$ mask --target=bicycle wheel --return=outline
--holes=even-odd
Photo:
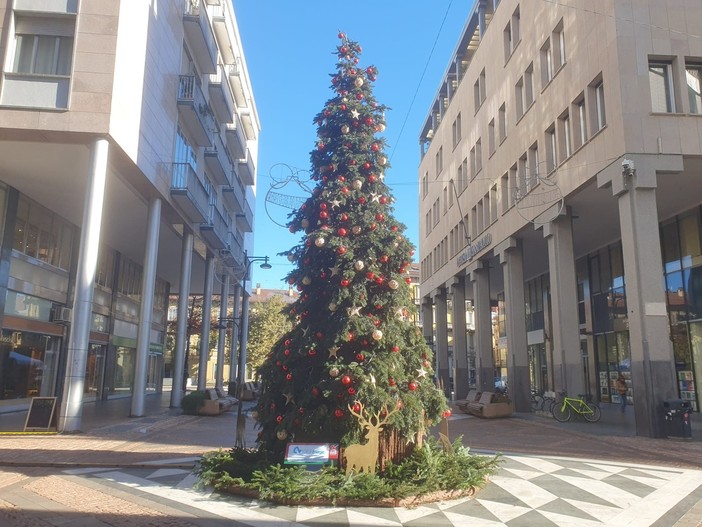
[[[571,408],[564,402],[555,402],[552,407],[552,414],[555,419],[560,422],[566,422],[570,420],[571,416]]]
[[[589,422],[596,422],[600,420],[601,416],[601,411],[600,407],[596,404],[588,401],[587,406],[593,413],[582,413],[584,419]]]
[[[542,409],[543,408],[544,400],[541,396],[537,395],[533,395],[531,401],[531,405],[532,411],[538,411]]]

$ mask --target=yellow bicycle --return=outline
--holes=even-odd
[[[558,422],[566,422],[570,420],[574,414],[581,415],[587,422],[596,422],[600,420],[601,416],[601,409],[597,404],[591,401],[591,397],[586,395],[581,395],[577,398],[569,397],[563,392],[560,394],[562,397],[561,401],[554,403],[551,409],[553,416]]]

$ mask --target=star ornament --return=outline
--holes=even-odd
[[[302,328],[303,336],[305,336],[306,337],[309,330],[309,327],[305,327],[307,328]]]
[[[354,109],[354,110],[351,111],[351,114],[354,119],[358,119],[360,115],[358,111]]]
[[[404,318],[404,310],[402,307],[398,307],[395,311],[395,314],[397,318]]]
[[[371,196],[371,201],[374,202],[379,203],[379,200],[381,196],[380,194],[372,193]]]
[[[426,377],[427,371],[422,367],[416,370],[419,378]]]
[[[330,276],[334,276],[339,274],[340,270],[340,267],[336,265],[334,266],[329,268],[330,274],[331,272]]]
[[[291,404],[295,404],[294,397],[294,395],[290,393],[285,393],[287,394],[283,394],[286,399],[286,405]]]
[[[333,347],[329,349],[329,358],[338,358],[338,356],[337,354],[340,348],[337,346],[333,346]]]
[[[332,209],[336,209],[337,208],[341,205],[341,201],[340,201],[336,199],[331,201]]]
[[[347,311],[349,316],[359,316],[361,307],[354,306],[350,308],[347,308]]]

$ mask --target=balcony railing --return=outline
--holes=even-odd
[[[226,248],[228,231],[229,227],[225,219],[220,211],[215,204],[210,204],[209,209],[208,220],[200,225],[201,234],[210,247],[215,250],[220,250]]]
[[[214,34],[207,14],[207,10],[202,1],[198,0],[186,0],[183,19],[185,34],[190,46],[193,58],[198,65],[201,72],[209,74],[216,72],[216,65],[217,47]]]
[[[218,64],[217,73],[209,75],[209,81],[208,90],[212,107],[217,118],[220,123],[229,123],[233,122],[235,108],[233,95],[228,76],[225,71],[224,64]]]
[[[184,213],[189,221],[193,223],[201,223],[207,221],[208,203],[208,196],[204,186],[191,166],[187,163],[172,163],[171,197]]]
[[[197,77],[193,75],[180,75],[179,80],[177,103],[179,111],[182,118],[186,123],[193,136],[193,139],[198,146],[212,146],[211,132],[214,128],[214,119],[210,108],[204,96]]]
[[[246,154],[246,159],[240,159],[238,163],[238,173],[240,177],[242,182],[246,185],[255,185],[255,168],[251,154],[248,148]]]
[[[253,213],[251,208],[249,204],[245,202],[243,212],[236,215],[236,219],[237,225],[241,231],[246,232],[253,232]]]
[[[227,64],[227,71],[229,75],[237,106],[240,107],[245,107],[247,106],[244,76],[240,63],[240,59],[236,58],[233,64]]]
[[[216,185],[231,185],[233,177],[233,167],[231,159],[219,133],[216,133],[213,139],[213,146],[205,149],[204,155],[205,165],[209,174],[213,177]]]
[[[214,30],[222,58],[226,64],[232,64],[235,60],[234,50],[237,46],[236,31],[232,18],[231,11],[231,2],[224,1],[210,8]]]

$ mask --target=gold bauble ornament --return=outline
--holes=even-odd
[[[309,221],[307,219],[303,219],[302,221],[301,219],[301,225],[303,229],[306,229],[309,225]]]
[[[342,134],[348,134],[350,130],[348,125],[343,125],[342,124],[341,129]]]
[[[303,285],[310,285],[311,283],[311,278],[308,276],[304,276],[302,280]]]
[[[333,312],[337,310],[337,305],[335,303],[331,303],[328,305],[328,309]]]
[[[286,431],[285,430],[281,430],[276,433],[277,438],[282,441],[286,439],[288,435]]]
[[[372,338],[377,341],[382,339],[383,335],[382,331],[378,329],[375,329],[372,334]]]
[[[355,86],[360,88],[364,83],[363,79],[361,77],[357,77],[354,82]]]
[[[359,260],[354,263],[354,269],[359,272],[363,270],[365,266],[364,262],[360,260]]]
[[[315,239],[315,245],[318,247],[322,247],[325,245],[326,241],[323,237],[319,237]]]
[[[339,369],[335,367],[334,367],[329,370],[329,375],[334,378],[338,376],[339,374]]]
[[[362,180],[358,179],[357,179],[352,182],[352,188],[356,190],[360,190],[362,188],[363,182]]]
[[[378,163],[382,166],[383,166],[387,163],[387,159],[383,156],[380,156],[378,159]]]
[[[388,280],[388,285],[391,289],[395,290],[399,287],[399,283],[395,280],[393,279],[389,281]]]
[[[361,227],[359,226],[353,226],[352,229],[352,233],[356,235],[360,234],[362,231]]]

